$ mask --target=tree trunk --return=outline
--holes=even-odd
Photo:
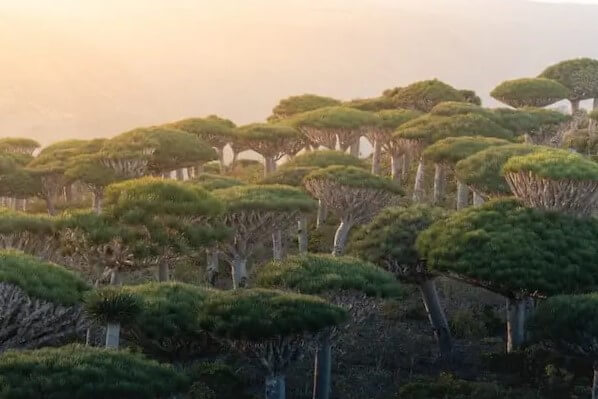
[[[276,163],[274,159],[270,157],[264,157],[264,176],[268,176],[268,175],[276,170]]]
[[[526,310],[526,301],[524,300],[507,299],[507,352],[510,353],[520,348],[525,341],[525,332]]]
[[[246,259],[239,256],[234,256],[236,257],[233,259],[231,275],[232,273],[233,287],[234,289],[243,288],[246,286],[248,277],[246,265],[247,261]]]
[[[115,269],[114,268],[111,272],[110,277],[110,285],[122,285],[122,280],[119,271]]]
[[[286,399],[285,377],[281,375],[274,376],[270,375],[266,377],[265,384],[265,399]]]
[[[98,192],[94,192],[92,193],[93,199],[92,197],[93,205],[93,209],[97,215],[102,213],[103,198],[103,194]]]
[[[334,246],[332,254],[334,256],[341,256],[344,252],[345,247],[349,232],[352,227],[353,223],[345,219],[342,219],[341,222],[336,231],[334,239]]]
[[[218,275],[219,269],[219,261],[218,250],[212,249],[207,251],[207,277],[208,281],[211,286],[215,286]]]
[[[69,204],[73,202],[73,191],[72,184],[67,184],[66,186],[65,184],[64,190],[65,202]]]
[[[435,164],[434,187],[433,205],[439,205],[444,199],[445,187],[445,171],[444,167],[440,164]]]
[[[415,179],[413,194],[413,202],[420,203],[424,202],[425,192],[424,182],[425,174],[425,168],[423,158],[420,158]]]
[[[235,149],[231,147],[232,153],[231,167],[232,169],[235,165],[238,159],[239,153],[234,150]]]
[[[193,169],[194,169],[194,177],[198,177],[199,175],[203,173],[204,168],[203,163],[199,163],[195,165]]]
[[[282,231],[279,229],[272,233],[273,256],[273,259],[278,261],[283,259],[282,235]]]
[[[598,399],[598,362],[594,362],[593,369],[593,375],[592,394],[592,399]]]
[[[464,184],[460,181],[457,181],[457,199],[456,197],[457,202],[456,206],[457,210],[465,209],[468,205],[469,199],[469,188]]]
[[[298,249],[300,254],[308,253],[308,223],[306,215],[300,215],[298,222]]]
[[[404,158],[404,154],[403,156],[399,156],[395,154],[391,154],[391,176],[392,180],[396,182],[400,182],[402,179],[402,162]]]
[[[589,135],[590,137],[594,137],[598,134],[597,130],[596,132],[598,126],[598,122],[590,118],[588,127],[589,131]],[[594,110],[598,109],[598,98],[594,98],[593,101],[593,110]]]
[[[196,176],[196,172],[195,167],[188,167],[186,168],[187,172],[187,175],[188,179],[191,179],[195,177]]]
[[[350,145],[349,150],[350,155],[352,155],[356,157],[359,157],[360,153],[360,136],[355,142]]]
[[[572,114],[573,115],[579,111],[580,109],[580,100],[570,100],[571,104]]]
[[[329,336],[325,335],[319,342],[315,357],[313,392],[312,399],[327,399],[330,397],[331,387],[331,383],[332,347]]]
[[[405,181],[409,172],[410,161],[408,153],[405,153],[402,158],[402,161],[401,178],[404,182]]]
[[[107,323],[106,336],[106,340],[105,347],[108,349],[119,349],[120,323]]]
[[[221,148],[216,148],[216,151],[218,155],[218,158],[220,170],[220,174],[225,174],[226,170],[226,167],[224,155],[224,147],[219,147]]]
[[[176,180],[183,181],[184,179],[184,169],[180,168],[178,169],[176,169]]]
[[[47,210],[49,215],[52,216],[56,214],[56,210],[55,208],[53,198],[52,200],[51,196],[47,196],[45,199]]]
[[[161,282],[167,282],[169,279],[169,268],[167,263],[165,262],[160,262],[158,268],[158,281]]]
[[[420,290],[422,295],[422,299],[439,346],[441,357],[448,360],[451,356],[452,350],[452,339],[449,326],[443,309],[440,303],[435,283],[433,279],[428,279],[420,284]]]
[[[483,205],[485,202],[484,198],[480,195],[475,192],[473,194],[473,205],[477,207]]]
[[[371,171],[372,174],[379,175],[380,173],[380,160],[381,156],[382,146],[379,140],[375,140],[373,146],[372,166]]]
[[[318,206],[317,215],[316,228],[319,228],[326,221],[327,217],[327,208],[325,204],[320,200],[318,200]]]

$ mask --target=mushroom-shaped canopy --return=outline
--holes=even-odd
[[[211,115],[204,118],[191,118],[185,119],[171,123],[168,126],[196,135],[201,139],[213,146],[218,147],[222,147],[230,141],[234,134],[235,123],[227,119],[221,118],[215,115]]]
[[[301,190],[295,187],[280,185],[244,185],[213,191],[214,196],[224,203],[226,213],[250,211],[279,212],[309,212],[315,210],[316,206],[316,202]]]
[[[17,153],[21,154],[32,155],[35,150],[41,146],[38,142],[32,139],[26,138],[19,138],[8,137],[0,139],[0,152],[13,153]]]
[[[340,105],[341,101],[333,98],[311,94],[305,94],[301,95],[293,96],[281,100],[278,105],[273,108],[272,115],[267,119],[270,121],[274,121],[291,117],[292,116],[301,113],[314,110],[320,108]]]
[[[488,137],[451,137],[438,141],[425,149],[423,153],[424,158],[433,161],[434,163],[454,166],[457,162],[489,147],[512,144],[513,143],[502,139]]]
[[[318,181],[326,181],[350,188],[359,189],[365,189],[380,190],[399,195],[403,193],[403,191],[399,184],[387,178],[372,174],[363,169],[354,167],[338,166],[332,166],[315,170],[305,177],[304,182],[309,186]]]
[[[392,98],[397,108],[405,108],[418,110],[424,112],[430,112],[433,107],[442,102],[447,101],[456,101],[465,102],[466,98],[463,93],[451,86],[441,81],[434,79],[414,83],[406,87],[398,89]]]
[[[343,105],[349,107],[365,111],[369,111],[374,112],[384,110],[388,110],[396,108],[391,98],[384,96],[379,97],[360,99],[356,99],[349,101],[343,103]]]
[[[579,58],[563,61],[551,66],[546,69],[541,73],[540,77],[555,80],[570,90],[567,99],[574,101],[598,97],[598,60],[587,58]]]
[[[217,174],[206,173],[202,173],[192,179],[186,181],[186,183],[195,184],[200,185],[204,190],[210,191],[232,187],[247,184],[239,180],[228,176]]]
[[[567,98],[569,95],[569,91],[565,86],[554,80],[543,78],[523,78],[519,79],[506,81],[497,86],[491,93],[492,97],[502,102],[515,108],[519,108],[528,106],[535,107],[543,107]]]
[[[266,177],[260,181],[260,184],[277,184],[298,187],[303,187],[303,180],[308,174],[317,169],[316,167],[287,167],[285,168],[280,168]]]
[[[301,154],[295,157],[281,166],[281,168],[311,167],[318,168],[324,168],[335,165],[353,166],[363,168],[367,168],[365,161],[344,152],[333,150],[321,150],[317,151],[312,151]]]

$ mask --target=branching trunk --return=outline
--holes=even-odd
[[[342,256],[344,252],[349,232],[353,225],[353,221],[348,218],[342,218],[341,222],[336,231],[334,239],[334,246],[332,254],[335,256]]]
[[[457,189],[456,206],[457,210],[465,209],[468,205],[469,199],[469,188],[464,184],[460,181],[457,181]]]
[[[312,399],[329,399],[331,390],[331,377],[332,355],[332,346],[330,338],[328,334],[325,334],[318,343],[318,347],[316,352],[314,368],[314,378]]]
[[[413,193],[413,202],[420,203],[424,202],[425,196],[424,177],[425,179],[425,168],[423,158],[420,158],[415,178]]]
[[[402,176],[403,160],[405,159],[405,155],[400,156],[392,153],[391,158],[391,177],[393,181],[399,182],[402,180]]]
[[[224,155],[224,147],[219,147],[221,148],[216,148],[216,151],[218,155],[218,158],[220,170],[220,174],[224,174],[226,171],[226,167]]]
[[[266,377],[265,384],[265,399],[286,399],[286,391],[285,376],[279,375],[273,376],[271,375]]]
[[[452,339],[448,323],[443,309],[440,303],[435,283],[433,279],[427,279],[420,284],[420,289],[422,296],[423,302],[427,312],[429,320],[431,324],[439,346],[441,357],[447,360],[450,359],[452,352]]]
[[[69,204],[73,202],[73,189],[72,184],[67,184],[66,186],[65,184],[64,190],[65,202]]]
[[[381,140],[374,140],[373,149],[372,164],[371,173],[377,175],[381,174],[380,173],[380,168],[382,145],[380,141]]]
[[[267,176],[272,173],[276,170],[276,161],[271,157],[264,157],[264,176]]]
[[[176,180],[183,181],[184,179],[184,169],[180,168],[178,169],[176,169]]]
[[[358,137],[357,140],[352,143],[349,148],[350,154],[356,157],[359,157],[360,153],[360,137]]]
[[[103,205],[103,192],[99,191],[95,191],[91,193],[93,197],[92,200],[93,204],[92,205],[94,210],[96,214],[100,214],[102,213]]]
[[[273,258],[275,260],[282,260],[283,258],[282,234],[282,230],[277,230],[272,233]]]
[[[233,288],[235,289],[242,288],[246,287],[248,278],[246,263],[247,265],[247,259],[237,256],[233,259],[231,272],[233,283]]]
[[[120,333],[120,323],[107,323],[106,334],[106,342],[105,347],[108,349],[119,349]]]
[[[435,164],[434,187],[433,204],[437,205],[442,203],[444,199],[445,189],[445,178],[446,180],[445,172],[445,168],[440,164]]]
[[[507,352],[510,353],[521,348],[525,341],[525,325],[527,313],[526,310],[526,301],[519,299],[507,299]]]
[[[218,277],[219,269],[219,260],[218,251],[214,249],[207,250],[207,271],[206,271],[208,282],[211,286],[215,286]]]
[[[318,228],[323,224],[324,224],[327,218],[328,211],[326,205],[321,201],[323,200],[318,200],[318,206],[317,215],[316,228]]]
[[[163,261],[159,263],[158,270],[158,281],[161,282],[165,282],[169,281],[169,264]]]
[[[484,198],[476,192],[474,190],[473,195],[473,205],[477,207],[483,205],[485,202]]]
[[[308,253],[308,223],[306,215],[302,215],[298,220],[298,249],[300,254]]]
[[[54,216],[56,213],[56,211],[53,199],[51,196],[46,196],[45,200],[48,213],[50,216]]]

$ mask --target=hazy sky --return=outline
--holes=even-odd
[[[31,136],[45,143],[64,138],[110,136],[138,126],[156,124],[180,118],[216,113],[242,123],[263,120],[281,97],[310,92],[347,99],[377,95],[386,88],[435,77],[461,88],[475,89],[488,105],[495,105],[486,94],[501,80],[537,74],[547,65],[565,58],[585,56],[598,58],[598,6],[538,3],[522,0],[65,0],[0,0],[0,136]]]

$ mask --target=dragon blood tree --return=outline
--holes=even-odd
[[[558,296],[553,297],[539,303],[529,322],[529,328],[532,336],[532,340],[544,344],[552,349],[567,355],[581,358],[593,363],[592,399],[598,398],[598,343],[596,338],[598,334],[598,294],[593,293],[584,295]]]
[[[575,114],[579,111],[580,100],[594,98],[594,109],[598,103],[598,60],[586,58],[579,58],[560,62],[545,69],[540,75],[540,77],[554,80],[566,87],[569,91],[567,98],[571,103],[572,109],[572,113]]]
[[[563,294],[583,293],[595,288],[598,281],[598,250],[593,243],[598,237],[598,221],[591,219],[581,219],[560,213],[525,207],[516,199],[501,199],[488,202],[480,207],[468,208],[434,224],[419,235],[416,244],[418,251],[432,272],[448,276],[502,295],[507,298],[507,348],[509,352],[521,346],[525,339],[526,308],[530,298],[540,298]]]
[[[240,180],[227,176],[216,174],[206,173],[202,173],[195,176],[191,179],[187,181],[187,183],[199,185],[202,188],[207,191],[210,191],[238,186],[245,185],[246,183]]]
[[[305,294],[320,296],[331,303],[345,309],[351,316],[350,322],[342,327],[349,329],[358,329],[378,306],[374,298],[401,298],[403,291],[392,275],[378,268],[374,265],[355,258],[345,257],[333,257],[329,255],[304,255],[290,257],[281,262],[274,261],[262,266],[256,277],[256,284],[261,287],[289,290]],[[331,353],[333,342],[338,335],[340,329],[336,325],[321,331],[318,337],[318,346],[315,363],[313,399],[326,399],[330,397],[332,360]]]
[[[407,122],[422,115],[418,111],[394,109],[395,110],[385,110],[377,112],[377,115],[380,119],[380,123],[377,127],[369,129],[366,133],[366,137],[371,143],[373,148],[372,163],[372,168],[371,170],[373,174],[380,174],[380,162],[383,149],[391,156],[391,173],[393,180],[399,181],[400,177],[400,169],[402,166],[400,159],[404,154],[404,148],[393,140],[392,134],[398,127]]]
[[[293,187],[281,185],[246,185],[213,191],[213,195],[224,204],[224,215],[212,219],[217,223],[227,227],[231,233],[229,238],[217,244],[217,248],[222,256],[231,266],[232,283],[235,289],[245,287],[248,279],[247,266],[247,261],[256,249],[272,239],[276,232],[289,229],[305,213],[314,212],[317,203],[300,189]],[[282,258],[282,254],[273,253],[275,258]],[[274,252],[279,249],[273,245]]]
[[[467,99],[464,93],[441,81],[435,79],[417,82],[405,87],[388,93],[392,99],[396,108],[402,108],[415,110],[423,112],[430,112],[433,107],[442,102],[449,101],[466,102]]]
[[[391,98],[386,96],[378,96],[380,97],[354,99],[349,101],[344,102],[342,105],[348,107],[358,109],[363,111],[378,112],[378,111],[395,109],[396,108]]]
[[[27,199],[35,196],[42,190],[41,181],[36,174],[22,167],[31,161],[32,157],[26,154],[10,153],[0,153],[0,195],[5,205],[11,207],[15,210],[25,210]],[[5,200],[9,200],[8,205]]]
[[[176,372],[172,366],[162,365],[141,355],[124,351],[112,351],[75,345],[22,351],[9,351],[0,358],[0,385],[6,398],[34,399],[49,397],[60,399],[90,399],[113,398],[148,399],[166,399],[185,392],[188,386],[187,378]]]
[[[457,162],[489,147],[511,144],[510,142],[502,139],[487,137],[450,137],[436,142],[424,150],[423,155],[424,160],[434,162],[435,168],[433,204],[439,204],[444,200],[446,175],[446,171],[453,171]],[[457,179],[457,209],[459,210],[467,206],[468,202],[469,190],[465,184]]]
[[[152,247],[158,251],[158,281],[168,281],[170,266],[182,257],[213,244],[213,241],[223,238],[226,233],[217,226],[207,224],[206,218],[216,217],[222,213],[222,204],[212,195],[199,187],[179,182],[153,178],[144,178],[113,184],[106,189],[106,214],[114,223],[127,226],[134,230],[142,230],[152,243]]]
[[[321,108],[341,105],[341,101],[333,98],[311,94],[304,94],[289,97],[281,100],[272,110],[272,115],[268,118],[268,122],[276,122],[285,119],[287,119],[297,114]]]
[[[25,138],[16,138],[8,137],[6,138],[0,138],[0,152],[5,153],[19,154],[32,156],[35,151],[42,146],[36,141],[31,139]]]
[[[59,266],[16,251],[0,251],[0,318],[3,322],[0,328],[0,353],[10,349],[28,349],[64,343],[84,335],[87,324],[81,304],[84,294],[88,289],[87,284],[73,273]]]
[[[372,218],[378,211],[396,201],[403,192],[396,182],[389,179],[371,174],[365,170],[354,167],[340,166],[332,166],[322,169],[316,170],[305,177],[304,182],[306,188],[312,195],[320,200],[333,212],[339,217],[340,223],[334,238],[333,255],[338,256],[343,254],[348,235],[352,227],[366,222]]]
[[[580,216],[589,216],[596,207],[595,203],[598,196],[598,164],[591,160],[580,155],[564,150],[545,149],[529,154],[510,158],[503,167],[505,178],[515,196],[520,199],[528,206],[550,210],[554,210]]]
[[[217,154],[221,174],[225,173],[226,167],[224,156],[224,148],[232,141],[234,134],[234,130],[236,126],[233,122],[227,119],[221,118],[215,115],[211,115],[204,118],[193,118],[185,119],[169,124],[171,127],[196,135],[199,139],[213,147]],[[194,168],[194,175],[201,173],[203,162],[198,166]]]
[[[513,138],[513,133],[480,114],[471,113],[469,114],[459,114],[448,117],[427,114],[404,124],[400,126],[393,136],[395,140],[410,151],[415,156],[420,156],[413,192],[413,201],[422,202],[425,196],[424,187],[424,158],[420,155],[426,147],[440,140],[450,137],[475,136],[509,139]]]
[[[332,150],[336,149],[337,137],[340,149],[343,153],[350,147],[359,141],[361,137],[370,129],[375,128],[379,125],[379,118],[373,113],[344,106],[335,106],[331,107],[322,108],[296,115],[287,122],[296,128],[307,137],[308,140],[318,146],[323,146]],[[357,152],[355,152],[355,145],[350,155],[359,156],[359,147],[357,147]]]
[[[532,107],[545,107],[569,97],[569,90],[559,82],[554,80],[543,78],[523,78],[521,79],[509,80],[504,82],[499,85],[490,93],[493,98],[515,108]]]
[[[349,253],[358,256],[366,261],[371,262],[393,274],[401,282],[418,286],[432,327],[438,343],[441,356],[446,359],[450,359],[453,345],[449,326],[436,289],[435,278],[438,276],[429,270],[424,259],[419,256],[415,244],[418,234],[434,223],[445,219],[448,215],[444,209],[421,205],[416,205],[405,208],[395,207],[385,209],[376,216],[373,221],[357,230],[349,244]]]
[[[265,392],[265,399],[286,399],[285,375],[287,368],[302,354],[309,336],[342,323],[347,319],[347,313],[341,308],[327,303],[323,300],[314,296],[286,293],[281,291],[261,289],[249,289],[214,293],[208,297],[198,311],[201,327],[235,349],[257,360],[266,369]]]
[[[297,144],[302,141],[301,135],[298,131],[291,127],[283,125],[258,123],[243,126],[238,128],[237,133],[237,140],[243,142],[245,146],[261,155],[264,159],[264,173],[266,176],[276,169],[276,162],[282,158],[285,154],[295,152]],[[300,148],[304,145],[300,143]]]
[[[455,173],[457,180],[468,187],[474,194],[474,204],[479,205],[489,198],[508,196],[513,195],[504,177],[502,170],[504,165],[511,157],[528,154],[541,149],[541,147],[522,144],[509,144],[500,146],[490,147],[476,153],[458,162],[455,166]]]

